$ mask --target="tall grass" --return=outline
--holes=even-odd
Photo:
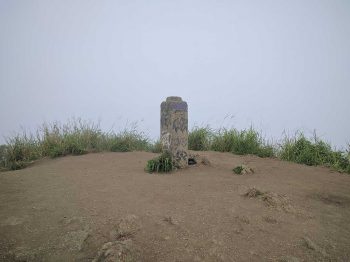
[[[35,160],[44,157],[56,157],[68,155],[79,155],[91,152],[110,151],[116,152],[139,151],[149,151],[157,153],[162,152],[162,147],[159,141],[152,143],[144,133],[138,131],[136,127],[130,128],[120,132],[103,132],[98,124],[78,119],[74,119],[65,124],[55,123],[42,125],[34,135],[23,132],[7,139],[6,145],[0,145],[0,170],[11,170],[23,168]],[[276,157],[280,159],[313,166],[320,165],[327,166],[339,171],[350,173],[350,143],[346,152],[333,149],[329,143],[325,142],[316,136],[309,138],[300,133],[292,137],[285,137],[280,144],[272,144],[267,142],[259,132],[251,128],[245,130],[229,129],[214,130],[208,126],[204,127],[195,127],[189,134],[189,149],[198,151],[211,150],[223,152],[229,152],[240,155],[251,154],[261,157]]]
[[[75,155],[79,155],[84,154],[89,152],[100,151],[103,149],[103,135],[100,130],[98,125],[78,119],[78,120],[69,121],[67,124],[54,123],[52,124],[44,124],[40,130],[41,131],[41,135],[39,139],[41,149],[44,156],[56,157],[71,154]]]
[[[252,154],[257,155],[261,157],[270,157],[274,156],[274,150],[273,146],[268,144],[262,137],[259,133],[252,128],[245,130],[239,131],[235,129],[227,129],[213,130],[208,127],[196,127],[190,132],[189,137],[189,149],[199,151],[210,150],[224,152],[231,152],[237,154],[243,155],[248,154]]]
[[[241,155],[251,154],[256,155],[262,157],[274,157],[274,151],[273,146],[267,143],[260,134],[252,128],[248,128],[250,129],[239,131],[235,129],[226,130],[228,129],[223,129],[214,134],[214,138],[211,146],[212,150],[217,151],[226,152],[230,152]]]
[[[57,122],[50,124],[43,124],[38,130],[36,136],[25,133],[16,135],[8,139],[6,145],[1,146],[0,155],[0,168],[13,170],[22,168],[26,166],[34,160],[44,157],[56,157],[68,155],[79,155],[91,152],[107,151],[122,152],[141,150],[148,150],[153,146],[144,133],[138,131],[134,128],[128,129],[118,133],[112,132],[102,132],[98,124],[78,119],[74,119],[65,124],[61,124]]]
[[[25,167],[29,163],[34,160],[40,158],[42,154],[39,148],[39,143],[37,139],[32,135],[28,135],[25,133],[21,134],[18,134],[8,139],[7,140],[7,145],[3,146],[2,159],[1,163],[3,168],[12,169],[19,169]]]
[[[222,152],[230,152],[235,154],[244,155],[249,154],[256,155],[260,157],[277,157],[283,160],[314,166],[321,165],[330,167],[338,171],[350,173],[350,143],[348,146],[348,150],[345,152],[333,149],[329,143],[323,141],[315,135],[311,138],[307,138],[301,133],[297,134],[293,137],[285,137],[279,145],[268,143],[259,132],[251,128],[239,131],[235,128],[214,130],[209,127],[196,127],[189,133],[189,149],[199,151],[210,150]]]
[[[213,131],[211,130],[209,126],[205,127],[194,127],[190,133],[189,132],[188,141],[188,145],[189,149],[193,150],[200,151],[210,150],[213,134]]]
[[[155,153],[162,153],[163,151],[163,147],[160,140],[156,141],[155,142],[150,144],[148,150],[149,151]]]
[[[150,145],[148,138],[145,137],[144,134],[139,132],[135,130],[126,130],[122,132],[117,134],[110,134],[105,137],[105,140],[107,143],[106,151],[107,150],[115,152],[126,152],[130,151],[143,150],[145,151],[149,149]]]
[[[314,133],[314,137],[311,139],[306,138],[301,132],[292,138],[286,137],[282,143],[280,149],[278,153],[281,159],[298,163],[305,164],[310,166],[314,166],[321,165],[331,167],[339,171],[344,172],[350,173],[350,167],[349,152],[345,152],[333,150],[330,144],[325,142],[320,139]]]

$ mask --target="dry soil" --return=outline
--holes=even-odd
[[[265,159],[252,156],[237,156],[229,153],[207,152],[199,153],[210,161],[210,165],[199,164],[164,175],[145,173],[144,168],[147,161],[157,155],[144,152],[102,153],[42,160],[23,170],[0,173],[0,261],[199,261],[350,261],[350,176],[320,167],[310,167],[273,159]],[[253,169],[254,173],[239,175],[233,174],[232,169],[241,163]]]

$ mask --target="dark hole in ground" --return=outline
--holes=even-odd
[[[197,164],[197,160],[196,162],[195,158],[189,158],[188,161],[188,165],[193,165]]]

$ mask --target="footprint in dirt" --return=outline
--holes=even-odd
[[[350,207],[350,198],[345,196],[330,193],[322,192],[320,193],[315,193],[311,195],[311,198],[322,202],[328,205],[330,205],[342,207]]]

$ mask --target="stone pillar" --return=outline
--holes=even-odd
[[[179,168],[183,168],[188,166],[188,107],[186,102],[182,101],[181,97],[170,96],[172,97],[167,97],[166,101],[161,103],[161,132],[160,136],[163,150],[169,152],[172,156],[175,166]]]

